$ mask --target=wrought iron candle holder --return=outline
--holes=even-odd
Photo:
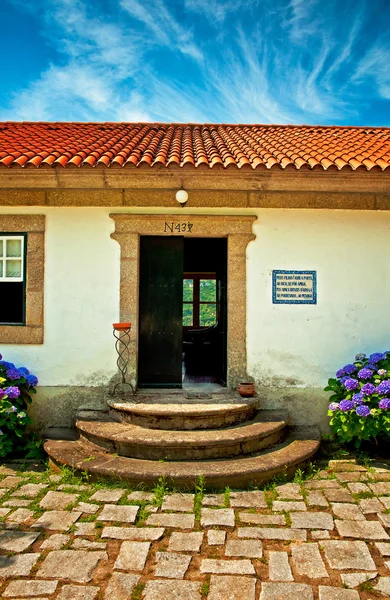
[[[133,395],[135,394],[135,388],[127,379],[127,373],[130,356],[130,339],[131,323],[123,322],[121,323],[113,323],[113,335],[115,339],[115,348],[118,356],[117,361],[117,365],[121,378],[121,380],[116,383],[114,387],[111,395],[114,396],[118,387],[122,389],[123,394],[124,392],[123,388],[127,386],[130,388]]]

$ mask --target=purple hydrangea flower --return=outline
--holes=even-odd
[[[7,388],[6,387],[5,392],[6,394],[9,398],[14,399],[20,396],[20,391],[18,387],[15,386],[11,386]]]
[[[380,400],[378,404],[379,408],[384,409],[389,409],[390,407],[390,399],[388,398],[384,398]]]
[[[378,375],[383,376],[385,376],[387,374],[387,370],[385,369],[379,369],[378,371]]]
[[[0,389],[0,401],[6,394],[6,392],[2,389]]]
[[[357,389],[359,386],[359,382],[356,380],[351,378],[347,378],[343,383],[346,389],[350,391],[351,390]]]
[[[13,380],[19,379],[22,375],[20,372],[17,368],[11,368],[13,369],[9,369],[6,371],[6,375],[8,379]]]
[[[3,357],[2,356],[0,353],[0,361],[1,361]]]
[[[354,409],[355,405],[354,404],[351,400],[342,400],[339,405],[340,410],[344,412]]]
[[[338,378],[342,378],[344,375],[344,370],[342,369],[338,370],[336,373],[336,377]]]
[[[31,386],[36,386],[38,383],[38,378],[34,375],[30,374],[26,376],[26,380],[28,385]]]
[[[356,413],[360,416],[365,417],[370,415],[370,408],[366,405],[363,404],[356,407]]]
[[[23,367],[19,367],[18,369],[20,373],[24,376],[30,375],[29,374],[29,372],[27,368]]]
[[[376,390],[375,386],[371,383],[366,383],[366,384],[362,386],[361,391],[365,396],[368,396],[372,394]]]
[[[1,361],[0,364],[8,369],[16,368],[14,367],[16,366],[12,363],[5,361]]]
[[[353,364],[348,364],[343,367],[343,369],[344,373],[348,375],[349,374],[355,373],[357,371],[357,367]]]
[[[359,379],[363,379],[364,380],[372,378],[373,372],[371,369],[367,368],[362,368],[362,369],[358,371],[357,375]]]
[[[377,363],[384,358],[385,358],[385,355],[382,353],[373,353],[375,354],[371,354],[369,358],[370,363],[375,364]]]
[[[356,361],[361,361],[365,359],[366,358],[366,354],[362,353],[360,353],[356,355],[355,358]]]
[[[376,391],[379,394],[389,394],[390,392],[390,380],[384,380],[377,386]]]
[[[346,381],[351,378],[348,376],[343,376],[340,380],[340,384],[341,382],[344,386],[345,381]]]
[[[364,401],[364,396],[360,391],[359,393],[355,393],[352,397],[352,402],[356,405],[362,404]]]
[[[339,409],[339,404],[335,402],[331,402],[328,407],[329,410],[331,411],[335,411]]]

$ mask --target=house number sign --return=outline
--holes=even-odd
[[[273,270],[272,275],[272,296],[274,304],[317,304],[317,275],[316,271],[301,271]]]
[[[176,232],[181,233],[192,233],[193,223],[187,222],[176,223],[174,222],[165,222],[164,225],[164,233],[172,233]]]

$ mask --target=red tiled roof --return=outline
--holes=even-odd
[[[277,168],[286,169],[329,169],[374,170],[383,171],[390,167],[390,128],[351,127],[331,126],[187,124],[141,123],[88,123],[2,122],[0,126],[0,166],[11,167],[50,167],[58,165],[64,167],[129,167],[154,166],[167,167],[176,166],[183,167],[265,169]]]

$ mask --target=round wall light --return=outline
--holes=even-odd
[[[182,205],[183,206],[185,205],[188,200],[188,192],[183,189],[181,189],[176,192],[176,201]]]

